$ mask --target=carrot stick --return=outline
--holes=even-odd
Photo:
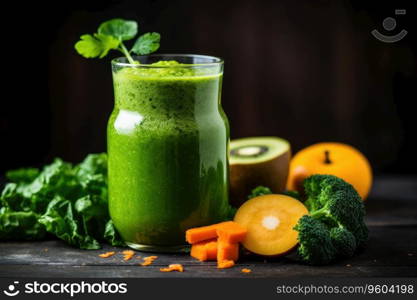
[[[218,239],[217,257],[217,261],[221,261],[230,260],[237,261],[239,256],[239,245],[235,243],[228,243],[227,241],[219,240]]]
[[[230,268],[234,266],[235,264],[233,260],[226,260],[222,261],[218,261],[217,268],[221,269]]]
[[[236,243],[242,242],[245,239],[247,231],[244,227],[235,222],[230,221],[230,222],[219,223],[216,229],[217,235],[221,240],[231,244]]]
[[[197,243],[196,243],[192,245],[190,255],[195,258],[201,261],[214,260],[216,260],[217,254],[217,243],[216,239],[211,239],[213,240],[204,241]]]
[[[197,243],[206,240],[212,239],[217,237],[217,235],[216,228],[217,224],[213,224],[215,225],[212,225],[200,227],[189,229],[186,232],[186,241],[191,244]]]
[[[220,236],[225,240],[231,243],[236,243],[241,242],[244,238],[246,234],[246,229],[240,225],[235,222],[230,221],[223,222],[211,225],[193,228],[186,230],[186,239],[188,243],[192,244],[211,239],[216,238]]]

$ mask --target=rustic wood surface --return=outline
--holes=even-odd
[[[141,259],[135,257],[128,261],[123,261],[123,256],[120,252],[125,249],[106,246],[100,250],[89,251],[72,248],[57,240],[38,242],[0,242],[0,277],[140,277],[175,277],[179,278],[202,277],[220,278],[251,277],[271,277],[276,278],[304,276],[341,277],[390,277],[417,276],[417,178],[407,177],[383,177],[376,180],[371,196],[366,203],[368,215],[366,220],[370,230],[370,237],[367,247],[353,258],[341,261],[328,266],[315,267],[303,265],[297,261],[295,253],[283,258],[267,259],[251,256],[244,256],[234,268],[222,270],[217,269],[214,262],[199,262],[184,254],[156,254],[136,252],[137,256],[143,257],[151,255],[157,255],[158,259],[150,266],[140,266]],[[182,263],[185,269],[183,273],[176,272],[162,273],[158,269],[172,263]],[[116,255],[109,258],[101,258],[97,255],[108,251],[116,251]],[[241,268],[250,268],[253,272],[246,274],[241,272]]]

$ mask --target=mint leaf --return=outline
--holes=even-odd
[[[160,46],[160,34],[155,32],[151,32],[153,33],[146,33],[140,36],[136,41],[134,45],[131,50],[134,53],[138,55],[146,55],[156,51]]]
[[[79,54],[87,58],[93,58],[97,57],[102,58],[107,55],[108,51],[112,49],[117,49],[120,43],[117,39],[111,36],[100,34],[94,34],[94,36],[87,34],[81,36],[79,41],[75,44],[75,48]]]
[[[121,19],[112,19],[101,24],[98,29],[98,33],[104,35],[111,36],[121,41],[129,40],[134,38],[137,33],[138,27],[136,21],[133,21]]]

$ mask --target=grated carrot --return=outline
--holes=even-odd
[[[133,258],[135,254],[135,252],[131,250],[125,250],[123,251],[122,252],[122,253],[124,256],[123,260],[126,261],[127,261]]]
[[[144,256],[143,261],[140,265],[145,266],[151,265],[154,261],[155,260],[159,257],[155,256],[147,256],[149,257],[145,257]]]
[[[166,268],[160,268],[160,271],[163,272],[169,272],[174,271],[183,272],[184,270],[183,266],[180,264],[171,264]]]
[[[113,251],[109,252],[107,252],[105,253],[99,254],[99,257],[103,258],[107,258],[112,256],[116,253]]]

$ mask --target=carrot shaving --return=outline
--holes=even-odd
[[[126,261],[127,261],[133,258],[135,254],[135,252],[131,250],[125,250],[123,251],[122,252],[122,253],[124,256],[123,260]]]
[[[247,268],[244,268],[240,271],[243,273],[251,273],[252,271],[252,270]]]
[[[150,256],[142,258],[145,260],[152,260],[152,261],[157,259],[159,257],[157,256]]]
[[[183,272],[184,270],[183,266],[180,264],[171,264],[166,268],[160,268],[160,271],[163,272],[170,272],[174,271]]]
[[[143,261],[140,265],[145,266],[151,265],[154,261],[155,260],[159,257],[155,256],[147,256],[149,257],[145,257],[144,256]]]
[[[109,252],[107,252],[105,253],[99,254],[99,257],[103,258],[107,258],[112,256],[116,253],[113,251]]]

